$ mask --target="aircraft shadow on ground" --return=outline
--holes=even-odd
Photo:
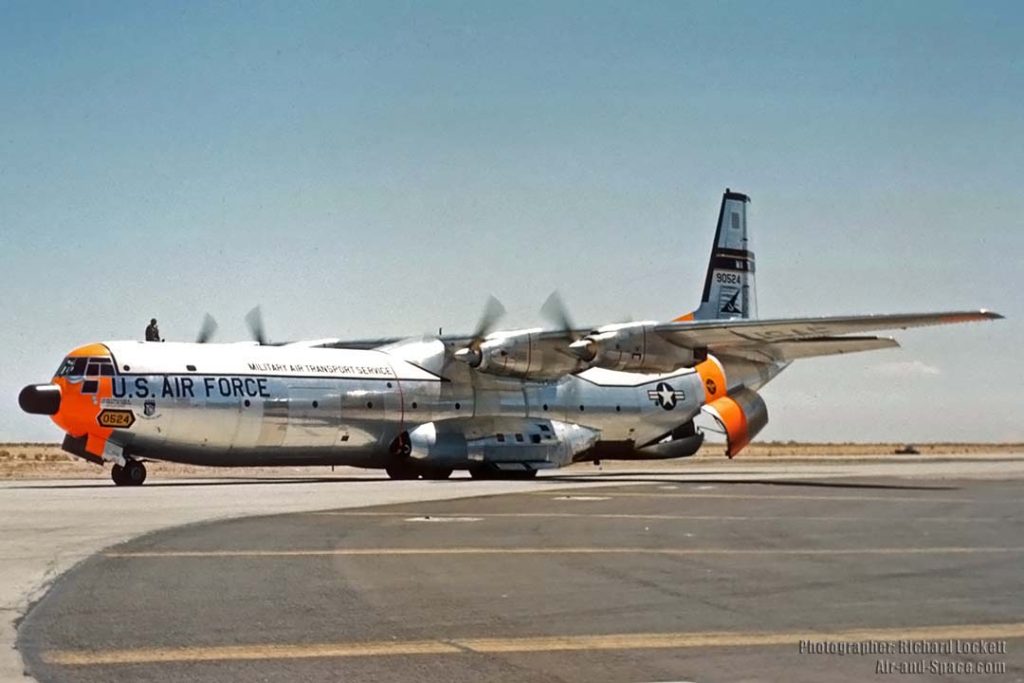
[[[612,482],[621,483],[744,485],[759,485],[783,487],[807,487],[853,489],[906,490],[941,491],[950,491],[961,490],[958,486],[944,485],[892,484],[872,482],[795,480],[787,479],[714,479],[704,478],[709,474],[724,474],[735,475],[762,474],[762,472],[748,472],[731,470],[727,472],[705,472],[695,477],[689,477],[685,474],[666,472],[648,472],[632,474],[624,473],[601,473],[578,476],[568,475],[555,475],[544,478],[548,481],[563,481],[605,483]]]
[[[178,480],[172,481],[148,481],[142,488],[231,486],[264,485],[306,484],[317,483],[352,483],[388,481],[388,477],[383,477],[335,477],[313,478],[278,478],[256,479],[248,478],[187,481]],[[73,483],[35,484],[10,487],[14,489],[58,490],[65,489],[94,489],[114,487],[113,482],[98,481],[87,483]],[[126,487],[130,489],[136,487]]]
[[[560,474],[545,476],[534,481],[539,485],[550,484],[555,487],[570,483],[635,484],[710,484],[726,486],[761,485],[765,486],[840,489],[948,491],[960,490],[959,486],[845,481],[828,481],[750,478],[740,479],[707,478],[708,475],[755,475],[763,472],[729,470],[721,472],[703,472],[693,477],[677,471],[629,473]],[[192,481],[184,480],[161,481],[153,479],[143,485],[147,488],[169,488],[267,485],[378,483],[390,480],[386,476],[372,477],[339,476],[335,477],[215,478]],[[88,483],[36,483],[10,487],[16,489],[49,490],[100,489],[116,486],[111,482],[99,480]],[[418,483],[436,486],[455,486],[476,480],[457,478],[452,480],[422,481]]]

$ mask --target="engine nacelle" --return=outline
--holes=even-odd
[[[658,322],[647,321],[604,326],[570,345],[570,350],[591,366],[626,372],[669,372],[682,367],[691,367],[706,358],[706,353],[699,354],[689,349],[672,344],[653,331]]]
[[[558,378],[586,367],[577,357],[564,351],[565,342],[553,343],[551,339],[542,339],[542,329],[536,328],[494,334],[481,342],[477,348],[467,347],[456,352],[455,357],[481,372],[500,376],[526,378],[541,380]]]
[[[742,387],[736,390],[730,391],[729,395],[718,398],[702,407],[702,412],[712,417],[724,430],[727,436],[727,456],[731,458],[741,451],[765,426],[768,421],[767,407],[762,398],[755,391]]]

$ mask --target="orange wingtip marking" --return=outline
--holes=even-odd
[[[685,322],[694,320],[694,312],[689,313],[685,314],[672,319],[672,322]]]

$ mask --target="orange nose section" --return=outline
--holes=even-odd
[[[91,344],[72,350],[51,384],[59,387],[60,399],[58,408],[51,418],[57,426],[73,437],[88,436],[89,445],[88,450],[102,452],[103,445],[114,430],[99,423],[98,418],[102,408],[103,400],[111,397],[113,392],[114,368],[112,356],[108,348],[101,344]]]

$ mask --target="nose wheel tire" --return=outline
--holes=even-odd
[[[111,477],[115,484],[119,486],[139,486],[145,481],[147,473],[143,463],[135,460],[129,460],[124,467],[114,464],[111,470]]]

